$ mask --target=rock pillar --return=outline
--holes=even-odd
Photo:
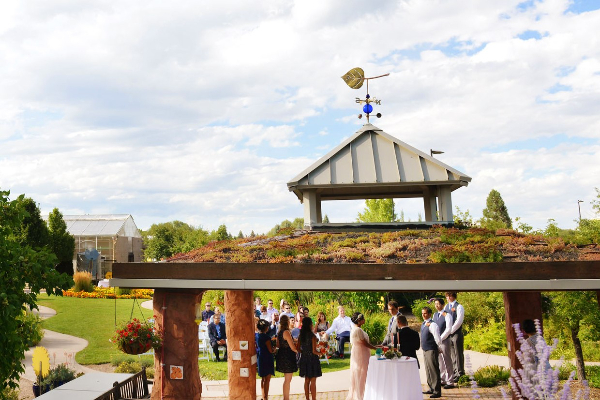
[[[198,327],[195,321],[195,304],[201,302],[203,290],[195,289],[186,290],[164,289],[156,289],[154,293],[153,304],[156,325],[163,333],[163,348],[155,353],[155,376],[151,399],[157,400],[166,399],[200,399],[202,390],[198,364],[199,343],[198,336]],[[182,367],[178,370],[174,369],[175,373],[171,376],[172,367]]]
[[[226,326],[228,357],[228,369],[229,399],[242,400],[256,400],[256,374],[257,370],[256,359],[254,306],[253,291],[241,290],[226,290],[224,296],[226,312]],[[233,352],[240,352],[241,360],[233,360]]]
[[[542,324],[542,317],[541,292],[503,292],[505,312],[506,330],[508,350],[511,367],[517,369],[522,368],[514,352],[519,349],[519,344],[516,339],[516,334],[512,325],[516,323],[520,324],[526,319],[539,320]]]

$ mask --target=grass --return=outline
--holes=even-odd
[[[98,364],[109,363],[113,357],[123,354],[109,341],[115,333],[115,300],[101,299],[88,299],[54,296],[39,296],[38,304],[54,309],[57,313],[55,316],[43,321],[43,327],[50,330],[82,338],[88,341],[88,346],[74,357],[79,364]],[[129,320],[134,300],[128,299],[117,299],[116,304],[116,320],[118,324]],[[143,316],[137,304],[133,311],[133,318],[151,318],[153,314],[152,310],[143,309]]]
[[[133,357],[125,355],[117,349],[109,340],[115,332],[115,299],[92,299],[50,296],[40,296],[37,304],[55,309],[58,315],[43,321],[43,328],[82,338],[88,341],[88,346],[75,356],[77,362],[84,365],[89,364],[120,363],[127,360],[138,360],[137,356]],[[199,364],[200,374],[203,379],[212,380],[227,380],[227,362],[219,363],[200,359]],[[117,299],[116,304],[116,316],[117,324],[129,320],[134,299]],[[330,359],[330,364],[321,363],[323,372],[332,372],[349,368],[350,359],[349,355],[344,359]],[[143,309],[143,317],[136,304],[133,314],[133,318],[152,317],[152,310]],[[144,356],[145,362],[151,362],[152,356]],[[282,377],[282,373],[277,373],[276,377]]]

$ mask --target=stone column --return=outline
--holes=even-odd
[[[515,351],[519,349],[519,345],[516,339],[516,335],[512,325],[516,323],[520,324],[526,319],[539,320],[542,324],[542,315],[541,292],[503,292],[505,312],[507,343],[510,362],[512,368],[519,369],[521,365],[516,357]]]
[[[435,187],[431,188],[425,187],[423,191],[423,195],[425,216],[425,221],[429,222],[438,221],[437,215],[437,211],[436,196],[435,194],[437,191]]]
[[[452,222],[453,220],[452,202],[451,197],[451,192],[450,188],[441,186],[438,191],[439,214],[439,218],[441,221]]]
[[[229,395],[229,399],[256,400],[256,379],[257,367],[256,362],[255,325],[253,291],[245,290],[226,290],[224,295],[226,312],[226,326],[228,357],[228,373]],[[239,351],[241,354],[241,360],[232,360],[232,352]],[[240,346],[240,341],[248,341],[247,350],[243,350]],[[248,377],[241,376],[241,368],[246,368],[248,371]]]
[[[195,305],[201,301],[204,290],[196,289],[183,290],[171,289],[156,289],[153,298],[153,306],[156,326],[163,331],[163,348],[155,353],[155,378],[151,398],[155,400],[170,399],[197,399],[201,397],[202,389],[198,365],[199,342],[198,337],[198,327],[195,321]],[[170,379],[170,366],[183,366],[183,379]]]

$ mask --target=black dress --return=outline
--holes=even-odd
[[[280,331],[277,335],[277,338],[279,342],[279,348],[276,355],[276,371],[284,373],[291,373],[296,372],[298,368],[296,360],[296,353],[292,351],[287,341],[283,337],[284,331]]]
[[[322,375],[321,367],[319,357],[312,352],[313,348],[312,345],[312,341],[315,335],[310,334],[300,343],[301,347],[301,352],[300,359],[298,363],[299,371],[299,377],[312,378],[323,376]]]

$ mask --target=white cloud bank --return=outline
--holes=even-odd
[[[512,216],[542,228],[548,218],[555,218],[561,226],[570,227],[577,216],[577,199],[583,199],[583,216],[590,216],[589,202],[600,184],[600,36],[600,11],[572,12],[568,1],[554,0],[525,2],[427,1],[382,1],[365,8],[363,1],[176,2],[144,1],[120,2],[101,0],[80,3],[50,0],[35,4],[14,1],[0,2],[0,187],[35,198],[46,212],[57,206],[64,213],[132,213],[141,229],[153,223],[176,219],[213,229],[224,222],[232,232],[264,232],[282,219],[302,216],[302,207],[285,183],[359,127],[354,96],[364,96],[364,90],[350,91],[338,77],[354,66],[362,66],[369,75],[391,72],[390,76],[371,83],[371,93],[384,100],[378,108],[385,116],[374,124],[425,152],[432,147],[446,152],[438,158],[473,177],[470,187],[455,192],[454,203],[478,216],[492,187],[501,192]],[[359,204],[345,202],[331,209],[336,218],[354,220]],[[419,205],[413,202],[405,210],[416,220]]]

